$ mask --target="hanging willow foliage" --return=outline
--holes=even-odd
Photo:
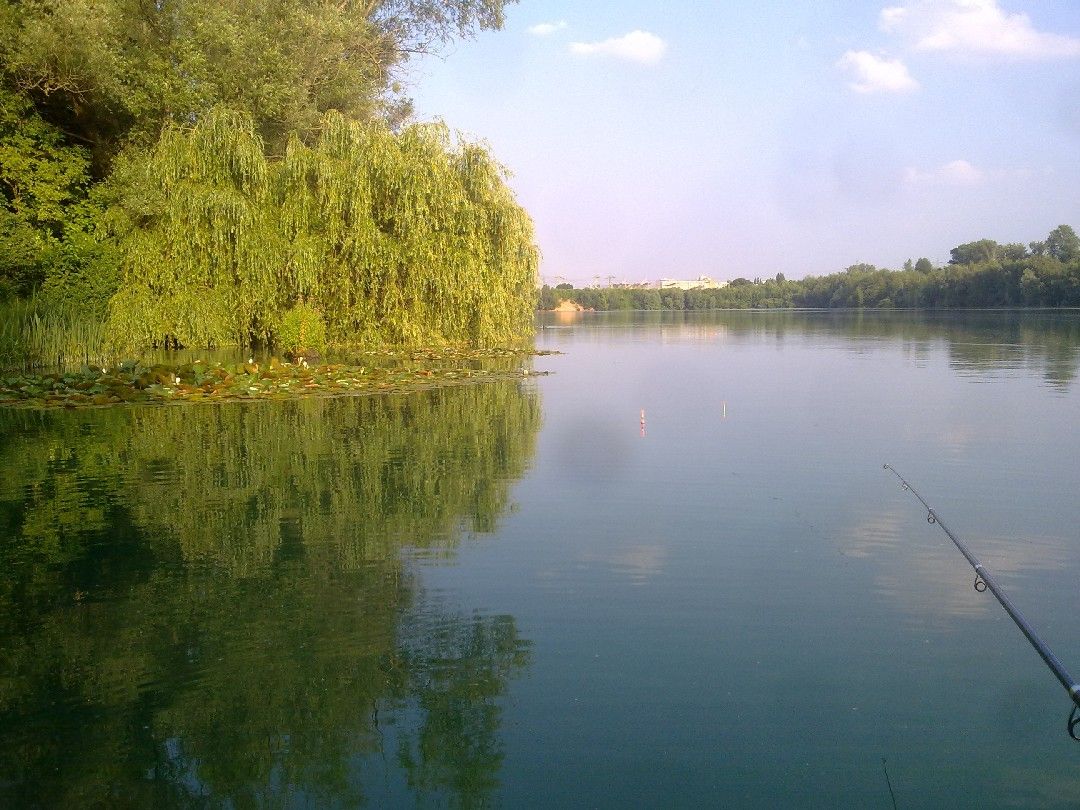
[[[152,154],[126,172],[126,183],[142,192],[120,198],[117,219],[128,223],[122,238],[124,279],[110,306],[109,333],[116,344],[135,347],[174,341],[184,345],[226,345],[273,339],[286,313],[299,303],[312,307],[323,317],[330,342],[364,344],[440,343],[505,344],[530,333],[538,255],[530,219],[505,184],[506,171],[478,143],[456,142],[444,125],[413,125],[397,135],[382,124],[361,124],[332,111],[325,117],[320,138],[312,147],[292,138],[282,159],[269,162],[249,118],[218,108],[192,129],[167,129]]]

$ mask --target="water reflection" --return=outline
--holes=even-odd
[[[839,552],[845,556],[873,561],[879,572],[875,577],[876,588],[883,595],[890,597],[920,626],[932,625],[942,630],[955,627],[955,618],[999,615],[1000,605],[973,589],[974,573],[969,575],[966,563],[946,536],[933,526],[924,530],[919,509],[907,509],[901,504],[891,511],[857,514],[840,541]],[[979,558],[1012,596],[1036,600],[1039,595],[1030,593],[1027,580],[1038,579],[1041,573],[1065,571],[1075,555],[1062,537],[1029,535],[1020,538],[967,533],[965,539]],[[922,597],[914,601],[909,596],[916,586]]]
[[[752,340],[759,344],[766,339],[780,345],[787,339],[842,340],[851,351],[870,351],[875,341],[901,342],[909,353],[927,358],[945,342],[950,364],[957,371],[980,379],[1014,369],[1037,369],[1048,386],[1065,392],[1080,372],[1080,312],[1039,310],[938,312],[875,311],[743,311],[559,313],[541,315],[541,326],[572,334],[561,339],[607,341],[615,334],[640,340],[651,332],[662,343],[720,343]]]
[[[540,423],[538,398],[530,388],[501,383],[439,390],[408,396],[239,405],[121,409],[68,413],[0,412],[0,804],[57,806],[280,805],[350,806],[426,796],[440,803],[481,804],[498,783],[500,702],[509,679],[529,663],[529,642],[519,636],[513,616],[458,612],[426,594],[400,551],[406,546],[449,556],[465,531],[491,532],[507,506],[509,486],[530,464]]]

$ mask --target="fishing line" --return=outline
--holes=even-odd
[[[1080,725],[1080,685],[1071,676],[1058,658],[1006,595],[986,568],[941,520],[939,516],[921,495],[890,464],[885,464],[883,469],[890,470],[900,480],[903,489],[911,492],[927,510],[927,521],[940,527],[972,566],[976,575],[974,586],[977,591],[983,592],[989,589],[1068,693],[1074,704],[1067,722],[1067,729],[1070,737],[1079,742],[1078,729]]]
[[[886,762],[886,758],[882,756],[882,764],[886,779],[892,803],[893,810],[897,810],[897,803],[887,768]]]

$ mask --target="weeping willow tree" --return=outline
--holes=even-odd
[[[383,125],[364,125],[330,113],[318,142],[310,148],[296,139],[291,142],[277,178],[275,193],[290,251],[288,279],[296,297],[311,299],[328,320],[331,339],[341,341],[356,335],[391,343],[441,340],[494,344],[529,332],[537,261],[531,222],[505,185],[505,171],[476,143],[455,144],[444,125],[415,125],[396,135]]]
[[[281,258],[279,235],[270,209],[270,169],[249,118],[220,108],[191,130],[168,127],[149,156],[120,165],[113,184],[122,191],[110,214],[121,236],[121,286],[110,302],[107,332],[119,346],[136,347],[176,342],[182,345],[227,345],[251,341],[276,310]]]
[[[169,128],[150,155],[119,168],[113,222],[121,235],[122,283],[111,302],[108,332],[117,345],[230,345],[273,340],[285,316],[299,306],[321,318],[331,342],[368,344],[437,343],[505,344],[530,333],[538,256],[530,220],[505,183],[506,172],[480,144],[454,140],[444,125],[414,125],[397,134],[381,123],[362,124],[334,112],[326,114],[318,141],[309,146],[292,137],[281,160],[268,159],[250,118],[218,108],[192,129]]]

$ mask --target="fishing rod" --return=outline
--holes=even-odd
[[[889,470],[900,480],[903,489],[912,493],[927,510],[927,521],[940,527],[974,569],[976,576],[974,587],[976,591],[983,592],[989,589],[1068,693],[1074,704],[1067,723],[1068,733],[1073,740],[1080,741],[1077,730],[1080,725],[1080,684],[1075,681],[1055,654],[1041,638],[996,582],[991,574],[966,546],[945,524],[918,491],[889,464],[884,464],[884,469]]]

